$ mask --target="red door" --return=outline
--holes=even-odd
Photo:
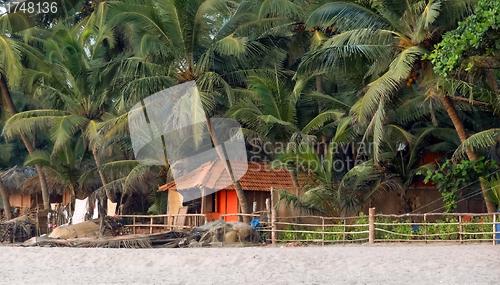
[[[226,213],[229,214],[237,214],[238,212],[238,202],[237,195],[235,190],[226,190]],[[237,216],[229,216],[225,218],[225,221],[236,221],[238,220]]]

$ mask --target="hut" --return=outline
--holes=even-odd
[[[203,213],[207,215],[209,219],[214,220],[219,219],[220,215],[231,214],[236,214],[240,212],[237,196],[229,175],[225,168],[224,164],[218,158],[215,161],[206,163],[176,180],[182,180],[183,189],[177,189],[175,180],[160,187],[158,191],[168,191],[168,214],[177,214],[180,207],[187,206],[189,213]],[[279,189],[287,189],[297,193],[297,187],[294,187],[289,171],[282,169],[269,170],[267,164],[262,162],[247,162],[247,171],[245,175],[238,180],[244,191],[250,210],[259,211],[266,210],[266,205],[270,206],[271,187]],[[237,216],[229,216],[224,218],[227,221],[233,221],[237,220]],[[241,163],[232,164],[233,168],[245,166],[245,162]],[[192,200],[187,198],[195,195],[202,198]],[[201,193],[213,193],[208,195],[201,195]]]
[[[26,181],[38,175],[35,168],[16,166],[0,174],[1,181],[3,186],[5,190],[8,194],[9,203],[11,207],[25,208],[29,208],[33,206],[32,200],[30,195],[26,195],[19,191],[21,185]]]
[[[23,201],[22,207],[35,207],[39,205],[43,204],[43,200],[41,192],[40,179],[37,175],[30,178],[25,181],[18,187],[16,191],[11,194],[11,198],[12,196],[16,197],[16,200],[11,199],[14,203],[19,203],[19,201]],[[71,189],[66,185],[57,180],[50,172],[44,171],[46,179],[50,203],[59,203],[63,205],[68,205],[71,201]],[[29,205],[25,202],[30,201]],[[11,203],[12,207],[16,204]]]
[[[0,174],[4,187],[8,194],[11,208],[18,208],[22,209],[35,207],[43,204],[39,177],[35,168],[27,167],[19,167],[17,166]],[[51,175],[49,171],[44,171],[47,183],[48,190],[50,197],[50,203],[60,203],[67,205],[70,201],[71,193],[70,188],[60,182]]]

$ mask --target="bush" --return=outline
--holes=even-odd
[[[325,231],[324,229],[325,234],[324,236],[325,240],[336,241],[342,240],[343,238],[343,225],[341,224],[339,225],[325,225]],[[311,240],[321,240],[322,238],[322,228],[316,228],[314,231],[319,233],[304,233],[304,239]],[[337,234],[331,234],[333,233],[339,233]]]
[[[468,233],[475,233],[473,234],[463,234],[463,239],[491,239],[493,238],[493,234],[485,234],[482,232],[492,232],[493,228],[491,224],[482,224],[476,225],[469,222],[464,222],[463,225],[463,232]],[[493,220],[489,217],[485,217],[484,219],[483,217],[483,223],[491,223],[492,221]],[[481,220],[480,216],[472,219],[472,222],[477,223]]]
[[[312,233],[308,232],[304,233],[300,233],[292,232],[295,230],[295,226],[291,225],[288,225],[284,232],[279,235],[279,239],[285,242],[294,241],[298,239],[301,240],[322,240],[322,228],[316,228],[314,231],[317,233]],[[336,225],[325,225],[325,232],[329,232],[325,234],[325,240],[343,240],[343,224],[338,224]],[[312,231],[300,226],[299,230],[304,231]],[[337,233],[339,234],[332,234]]]
[[[303,236],[308,233],[298,233],[294,232],[296,229],[294,225],[288,225],[285,229],[285,231],[280,234],[278,238],[282,241],[286,242],[298,240],[297,239],[301,240],[306,238]],[[299,230],[305,230],[305,228],[301,226]]]
[[[425,231],[421,226],[418,232],[414,231],[411,225],[397,225],[397,223],[409,223],[409,220],[404,220],[400,221],[392,221],[393,225],[378,225],[377,228],[387,230],[394,233],[389,233],[380,231],[376,231],[376,239],[392,239],[396,240],[401,239],[408,239],[406,240],[415,239],[420,239],[420,237],[416,237],[406,236],[404,235],[423,235]],[[391,223],[391,220],[388,218],[377,217],[376,222],[381,223]]]
[[[457,240],[458,238],[459,225],[457,224],[446,224],[449,223],[458,223],[458,220],[454,217],[447,216],[444,220],[437,220],[436,223],[446,223],[443,225],[437,225],[437,231],[440,235],[438,237],[443,240]]]
[[[369,222],[368,216],[364,215],[363,211],[359,215],[360,219],[356,219],[354,223],[352,224],[356,225],[368,224]],[[348,234],[347,237],[348,240],[364,239],[368,239],[369,234],[367,233],[363,233],[359,234]],[[358,232],[368,231],[369,230],[369,226],[367,225],[366,226],[348,227],[347,230],[348,231],[353,233]]]

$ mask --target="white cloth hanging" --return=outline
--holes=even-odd
[[[80,223],[85,221],[85,216],[87,212],[88,206],[88,197],[82,200],[78,199],[76,199],[75,204],[75,210],[73,214],[72,220],[72,224],[75,224]]]
[[[110,216],[114,216],[116,212],[117,204],[118,203],[113,203],[111,200],[107,199],[107,215]]]
[[[91,218],[96,219],[98,218],[98,201],[96,198],[93,212],[93,217]]]

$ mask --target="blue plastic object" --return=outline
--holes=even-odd
[[[414,232],[419,232],[419,226],[413,226],[411,227],[413,231]]]
[[[255,228],[260,227],[260,218],[254,218],[251,222],[252,227]]]
[[[495,235],[496,243],[499,244],[500,244],[500,223],[496,223],[495,226],[495,230],[496,234]]]
[[[500,222],[499,224],[497,220],[497,223],[495,225],[495,236],[496,244],[500,244]],[[500,212],[500,209],[497,209],[497,212]]]

